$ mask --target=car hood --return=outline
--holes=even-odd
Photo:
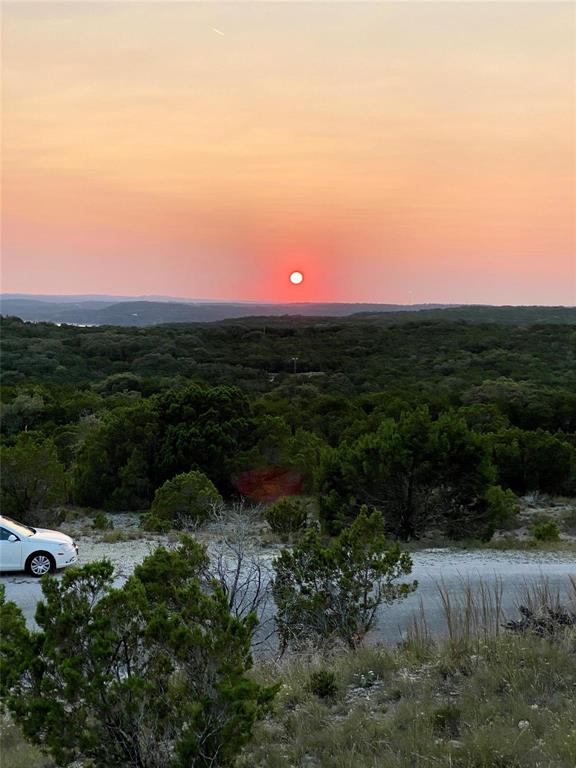
[[[32,541],[47,541],[55,543],[73,544],[73,539],[69,536],[60,532],[47,529],[36,528],[34,534],[28,539]]]

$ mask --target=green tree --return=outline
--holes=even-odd
[[[2,508],[6,514],[12,514],[24,520],[33,522],[34,516],[40,512],[51,508],[65,500],[65,477],[64,468],[58,459],[56,448],[52,441],[27,432],[22,432],[12,447],[1,446],[0,459],[2,470],[0,474],[0,483],[2,502]]]
[[[124,372],[110,375],[103,381],[99,383],[95,386],[95,390],[100,393],[109,394],[120,392],[125,392],[134,391],[138,392],[142,390],[142,379],[138,376],[130,372]]]
[[[494,523],[487,515],[485,491],[495,478],[482,437],[470,430],[463,419],[453,412],[445,412],[434,420],[427,408],[421,407],[402,415],[398,421],[386,419],[375,432],[364,435],[352,444],[343,443],[337,450],[325,454],[319,485],[319,501],[322,518],[329,531],[338,531],[362,504],[371,504],[382,510],[389,530],[406,540],[419,536],[428,529],[434,528],[456,538],[464,532],[491,535]]]
[[[364,506],[355,521],[333,541],[324,546],[317,531],[309,531],[300,543],[291,549],[285,549],[274,562],[273,593],[277,608],[276,622],[282,650],[291,645],[297,647],[311,643],[327,645],[340,640],[352,648],[360,644],[367,633],[373,626],[380,606],[406,596],[416,588],[416,583],[398,582],[401,577],[409,575],[412,567],[411,556],[400,550],[399,545],[389,543],[385,537],[383,519],[377,511],[370,515]]]
[[[572,492],[576,487],[576,451],[563,434],[553,435],[543,430],[537,430],[532,432],[516,428],[510,428],[490,436],[490,443],[492,454],[492,460],[496,467],[501,484],[520,494],[535,490],[551,493]]]
[[[150,399],[130,406],[117,408],[107,414],[100,424],[88,432],[78,451],[73,473],[74,497],[78,504],[115,509],[142,509],[142,495],[148,487],[144,507],[150,502],[153,488],[152,478],[157,441],[160,428],[157,415]],[[137,485],[138,493],[133,496],[128,495]]]
[[[152,398],[161,428],[155,460],[156,480],[159,484],[179,473],[195,468],[205,472],[221,491],[232,490],[231,475],[237,454],[250,448],[255,442],[255,421],[251,415],[249,401],[239,389],[223,386],[207,388],[195,384]]]
[[[327,444],[318,436],[311,432],[299,427],[289,442],[288,448],[289,452],[289,457],[286,463],[302,472],[306,479],[306,485],[310,490],[314,490],[316,486],[318,472],[320,467],[323,454],[327,448]]]
[[[79,760],[96,768],[210,768],[231,765],[275,691],[261,686],[246,674],[251,667],[250,646],[256,621],[253,614],[242,620],[230,615],[225,595],[219,587],[202,579],[208,562],[204,548],[189,537],[171,552],[161,548],[149,556],[121,588],[113,588],[113,566],[106,560],[67,571],[60,581],[52,578],[43,580],[44,601],[39,604],[36,615],[39,631],[27,629],[20,610],[0,593],[0,615],[3,630],[0,648],[2,701],[27,738],[49,753],[60,767]]]
[[[9,435],[13,434],[25,429],[34,428],[41,419],[46,409],[46,404],[42,392],[36,388],[25,388],[27,389],[18,390],[11,402],[3,403],[0,410],[1,416],[1,424],[2,432]]]
[[[213,506],[222,502],[222,498],[214,485],[205,474],[199,471],[193,471],[186,473],[182,473],[167,481],[156,491],[151,508],[151,517],[164,521],[169,521],[174,528],[179,528],[188,521],[195,523],[204,521],[208,516]]]
[[[148,475],[148,463],[142,449],[135,447],[125,465],[119,470],[118,477],[119,484],[111,496],[111,506],[115,509],[144,509],[148,507],[151,496],[151,485]]]

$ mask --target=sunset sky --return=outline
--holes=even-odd
[[[71,2],[3,3],[3,152],[2,291],[52,293],[160,294],[193,298],[293,301],[465,302],[507,304],[576,304],[575,185],[575,5],[562,2],[404,2]],[[297,287],[287,279],[294,268],[305,275]]]

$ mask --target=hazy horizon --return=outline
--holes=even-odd
[[[229,304],[286,305],[328,304],[373,305],[409,307],[433,306],[458,307],[471,307],[475,306],[494,307],[520,307],[527,306],[549,308],[558,306],[568,308],[576,307],[576,302],[563,304],[515,304],[511,303],[493,304],[477,302],[431,302],[401,303],[370,301],[331,301],[275,300],[255,300],[232,298],[225,299],[214,297],[202,298],[187,296],[176,296],[145,294],[101,294],[79,293],[44,293],[13,291],[0,291],[0,298],[32,298],[40,300],[44,298],[68,300],[76,299],[86,301],[102,301],[106,300],[125,301],[174,302],[210,304]]]
[[[161,3],[48,2],[3,3],[3,146],[2,289],[4,293],[163,296],[202,302],[448,304],[572,306],[576,302],[575,143],[575,5],[566,3],[384,3]],[[295,287],[287,280],[292,269],[304,272],[304,283]]]

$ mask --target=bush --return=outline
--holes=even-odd
[[[163,534],[168,533],[172,528],[170,521],[162,519],[152,514],[149,513],[141,516],[140,526],[144,531]]]
[[[518,510],[518,501],[516,495],[509,489],[504,490],[501,486],[495,485],[489,487],[485,494],[485,499],[487,507],[487,515],[496,528],[505,528],[513,523]]]
[[[92,525],[93,529],[98,530],[111,530],[114,526],[112,522],[103,511],[99,511],[94,515]]]
[[[126,531],[117,529],[115,530],[111,530],[104,533],[101,538],[101,542],[112,544],[129,541],[133,541],[144,538],[144,535],[139,531]]]
[[[305,528],[307,521],[307,510],[302,500],[294,497],[284,497],[267,507],[264,513],[264,517],[274,532],[280,534],[291,534]]]
[[[203,522],[208,516],[213,506],[222,502],[222,498],[215,486],[205,474],[199,471],[192,471],[187,473],[180,474],[167,481],[156,491],[150,513],[151,517],[164,522],[168,522],[175,528],[181,528],[189,523]]]
[[[309,688],[312,693],[322,699],[333,698],[336,694],[338,690],[335,673],[331,671],[322,669],[310,673]]]
[[[306,646],[312,643],[320,646],[343,642],[352,648],[359,645],[376,620],[377,611],[381,605],[406,596],[415,589],[416,583],[396,583],[398,579],[410,573],[412,565],[409,555],[401,551],[398,544],[391,545],[384,536],[384,523],[378,511],[369,516],[365,506],[353,524],[325,547],[317,531],[308,531],[301,542],[290,550],[285,549],[273,563],[275,574],[272,589],[277,608],[276,622],[281,648]]]
[[[560,530],[558,525],[554,520],[548,519],[544,519],[532,522],[532,534],[537,541],[545,542],[558,541],[560,534]]]
[[[256,621],[252,614],[242,620],[230,614],[225,592],[204,578],[208,562],[205,548],[187,536],[176,550],[158,549],[145,560],[121,588],[113,588],[113,566],[105,560],[67,571],[61,579],[47,578],[42,583],[44,598],[35,614],[39,630],[29,630],[18,606],[4,600],[4,588],[0,588],[0,615],[2,630],[0,694],[2,701],[27,738],[52,756],[57,765],[76,763],[101,768],[214,768],[231,765],[275,692],[275,687],[264,687],[246,674],[251,666],[250,648]]]

